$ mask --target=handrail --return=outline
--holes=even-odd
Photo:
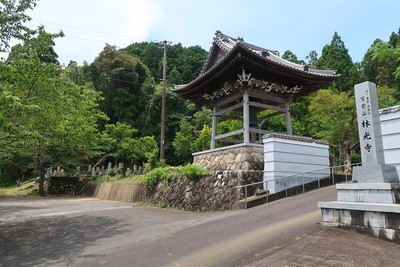
[[[262,181],[244,185],[239,185],[234,187],[228,188],[229,192],[230,210],[232,210],[232,191],[236,189],[245,188],[245,192],[246,208],[247,210],[248,187],[257,185],[261,184],[265,184],[281,180],[286,180],[293,177],[298,177],[301,175],[302,178],[303,194],[305,191],[304,174],[313,174],[317,173],[318,181],[318,188],[320,188],[320,172],[324,170],[329,170],[332,178],[332,184],[335,184],[334,175],[334,169],[336,169],[348,166],[349,165],[342,165],[334,166],[326,168],[317,169],[310,171],[295,174],[287,176],[281,177],[266,181]],[[285,185],[285,189],[286,193],[285,197],[288,197],[288,188],[286,183]],[[354,163],[350,165],[352,167],[361,165],[361,163]],[[268,197],[269,193],[267,189],[266,191],[266,202],[268,202]],[[347,173],[345,173],[346,179],[347,182]]]

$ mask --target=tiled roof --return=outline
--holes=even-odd
[[[262,48],[246,42],[241,38],[234,38],[217,31],[210,49],[208,57],[199,76],[188,84],[180,85],[175,85],[174,90],[177,94],[188,99],[200,101],[206,101],[202,95],[209,94],[220,89],[228,79],[234,80],[244,70],[252,74],[251,78],[262,80],[268,82],[279,84],[283,84],[288,87],[300,87],[301,91],[290,93],[296,97],[302,96],[329,84],[340,76],[333,70],[322,70],[310,69],[305,65],[297,64],[281,58],[277,51]]]
[[[309,69],[307,65],[297,64],[284,59],[279,56],[279,52],[274,50],[267,49],[256,46],[246,42],[241,38],[234,38],[217,31],[214,38],[214,43],[217,47],[224,51],[226,56],[236,45],[240,45],[245,48],[257,55],[268,60],[279,64],[283,66],[313,74],[323,76],[338,76],[335,70],[329,70]],[[211,48],[210,55],[214,49],[214,45]],[[206,65],[209,63],[207,61]],[[202,70],[205,72],[205,69]],[[222,59],[221,57],[219,61]]]
[[[388,108],[380,109],[379,112],[380,115],[390,113],[394,113],[400,111],[400,105],[391,107]]]

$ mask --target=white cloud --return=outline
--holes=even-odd
[[[62,29],[67,36],[56,41],[56,51],[62,64],[74,60],[80,63],[84,60],[91,62],[101,51],[106,43],[113,44],[121,48],[134,42],[167,40],[175,43],[180,42],[185,46],[200,44],[205,49],[209,48],[215,31],[220,30],[229,35],[243,37],[247,41],[263,47],[283,51],[290,49],[301,59],[313,49],[319,53],[324,45],[330,41],[335,30],[343,37],[351,54],[356,55],[355,60],[359,61],[375,38],[387,39],[392,31],[397,31],[399,23],[395,20],[399,6],[399,0],[390,0],[384,5],[374,0],[360,0],[354,1],[340,0],[327,2],[318,0],[293,1],[289,0],[254,0],[246,2],[239,0],[84,0],[39,0],[35,9],[30,13],[36,25],[40,22],[45,25],[47,30],[54,32]]]
[[[156,28],[159,25],[163,18],[163,14],[161,9],[155,1],[142,1],[138,0],[134,1],[130,0],[115,0],[108,4],[111,1],[103,0],[112,11],[114,23],[118,26],[115,29],[118,34],[130,36],[134,39],[141,41],[147,40],[152,30]]]
[[[39,23],[44,25],[48,31],[55,32],[63,29],[65,34],[64,38],[56,40],[56,49],[61,63],[68,63],[70,59],[80,63],[85,60],[91,62],[98,54],[107,42],[121,48],[134,42],[147,41],[151,33],[159,24],[163,18],[162,10],[155,0],[84,0],[71,0],[67,1],[61,0],[41,0],[30,15],[33,19],[32,23],[38,25]]]

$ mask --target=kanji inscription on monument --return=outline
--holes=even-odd
[[[381,131],[379,114],[377,93],[375,84],[369,82],[365,82],[360,84],[355,85],[355,93],[357,113],[361,152],[363,165],[369,165],[384,164],[383,145],[381,135]]]
[[[357,114],[361,154],[362,158],[362,167],[355,167],[353,171],[353,181],[372,183],[378,183],[387,182],[391,183],[400,181],[399,180],[396,168],[397,167],[385,165],[382,137],[379,114],[377,93],[375,84],[370,82],[366,82],[355,85],[355,93]]]

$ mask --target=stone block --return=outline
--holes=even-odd
[[[336,184],[337,192],[337,200],[344,202],[374,203],[400,204],[400,183],[389,184],[391,183],[353,183],[349,184]]]
[[[370,165],[366,166],[353,167],[353,181],[357,181],[359,183],[399,183],[399,179],[396,167],[388,165]]]
[[[376,228],[386,228],[386,218],[384,214],[383,213],[369,212],[365,212],[364,215],[364,226]]]

